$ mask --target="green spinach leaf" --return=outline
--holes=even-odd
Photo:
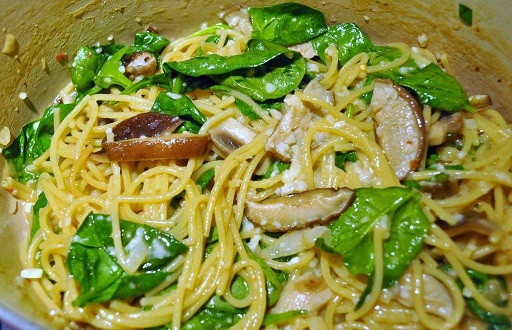
[[[20,182],[24,183],[32,179],[38,178],[39,174],[30,170],[29,165],[36,159],[42,155],[45,151],[49,149],[51,143],[51,139],[54,133],[54,115],[57,111],[61,122],[73,109],[76,104],[58,104],[50,106],[46,109],[41,118],[24,125],[21,130],[18,136],[8,148],[2,150],[2,153],[6,160],[10,168],[14,172],[13,177]]]
[[[297,3],[291,2],[287,2],[268,7],[264,7],[258,8],[252,7],[247,10],[250,16],[253,30],[252,34],[252,38],[259,39],[265,39],[281,45],[288,46],[303,43],[312,39],[326,32],[327,28],[326,22],[323,13],[313,8]]]
[[[443,71],[440,67],[435,64],[431,63],[418,71],[410,75],[406,75],[398,79],[398,83],[415,91],[419,98],[420,102],[445,111],[451,113],[459,111],[463,109],[473,111],[469,104],[468,98],[465,91],[458,81],[452,76]]]
[[[313,47],[322,61],[326,62],[325,51],[330,45],[336,45],[338,50],[338,56],[340,65],[344,64],[354,56],[362,52],[368,52],[373,49],[373,44],[368,36],[354,23],[344,23],[338,25],[330,26],[326,33],[312,40]]]
[[[160,92],[158,95],[152,107],[151,111],[167,114],[183,119],[185,122],[178,128],[177,132],[182,132],[184,127],[188,132],[197,133],[202,124],[206,123],[206,118],[186,95],[169,92]]]
[[[252,252],[247,246],[245,246],[248,254],[250,258],[256,261],[262,268],[265,276],[267,291],[267,305],[268,307],[272,306],[279,300],[282,289],[282,285],[279,279],[278,275],[271,267],[267,265],[265,261]]]
[[[144,32],[140,32],[135,34],[134,42],[130,49],[130,53],[135,52],[144,51],[152,53],[156,55],[160,53],[170,42],[168,39],[156,33],[146,31]]]
[[[113,85],[117,85],[123,87],[121,88],[126,88],[132,84],[132,81],[124,75],[124,74],[120,69],[122,59],[126,53],[130,50],[130,47],[126,46],[119,50],[114,54],[108,58],[102,66],[97,74],[94,78],[95,85],[103,89],[108,88]]]
[[[94,86],[94,78],[99,71],[106,59],[104,55],[97,52],[95,47],[83,46],[78,51],[72,62],[70,72],[72,81],[76,88],[80,92],[85,92],[89,89]]]
[[[332,242],[327,242],[320,237],[317,241],[318,245],[328,251],[342,255],[346,266],[352,274],[365,274],[372,278],[375,270],[374,256],[373,229],[379,223],[389,229],[389,236],[383,243],[384,275],[384,287],[391,287],[402,275],[411,261],[415,258],[422,248],[424,239],[430,227],[429,221],[423,212],[419,202],[420,194],[410,188],[395,187],[387,188],[360,188],[355,190],[356,197],[350,208],[336,221],[329,226],[332,234]]]
[[[377,72],[371,75],[369,78],[374,77],[391,79],[396,84],[406,87],[412,90],[417,94],[421,104],[431,106],[449,113],[453,113],[464,109],[471,112],[475,110],[469,105],[469,101],[466,93],[462,86],[454,77],[443,71],[440,67],[433,63],[427,65],[421,69],[411,58],[400,67]],[[376,65],[382,62],[389,62],[401,56],[400,50],[387,46],[376,46],[369,55],[369,61],[370,65]]]
[[[30,232],[30,239],[32,240],[37,232],[40,228],[40,220],[39,211],[48,205],[48,201],[43,191],[39,195],[37,200],[33,207],[32,214],[32,220]]]
[[[105,302],[114,299],[124,299],[137,297],[159,284],[170,274],[160,269],[179,255],[187,251],[187,247],[172,236],[151,226],[137,224],[124,220],[120,220],[122,240],[125,250],[130,249],[130,244],[134,239],[146,247],[146,257],[135,274],[127,274],[118,264],[114,249],[114,243],[112,237],[112,225],[108,215],[90,213],[80,226],[73,238],[68,254],[66,265],[70,273],[80,285],[80,294],[73,303],[77,306],[83,306],[96,302]]]
[[[294,90],[299,84],[304,76],[306,68],[305,60],[299,53],[291,51],[284,47],[262,39],[253,39],[248,42],[246,53],[226,57],[215,54],[194,57],[186,61],[166,63],[164,67],[192,77],[201,77],[206,76],[219,83],[240,91],[257,100],[261,101],[279,98]]]

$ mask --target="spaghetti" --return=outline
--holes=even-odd
[[[290,327],[297,328],[386,328],[391,327],[445,329],[471,324],[506,324],[512,316],[512,304],[508,303],[512,288],[512,161],[511,126],[490,106],[474,111],[461,111],[461,127],[438,146],[431,145],[418,168],[401,181],[388,161],[389,154],[379,143],[375,133],[375,110],[368,98],[374,87],[373,74],[404,71],[411,62],[422,67],[438,64],[435,56],[423,48],[421,52],[396,42],[382,48],[390,53],[398,52],[400,56],[375,63],[373,50],[359,52],[342,64],[337,46],[326,47],[324,61],[315,56],[304,62],[313,78],[306,79],[290,93],[272,102],[264,102],[236,88],[194,88],[183,92],[206,119],[197,133],[207,134],[231,117],[253,133],[252,139],[225,155],[214,143],[205,155],[184,160],[111,161],[101,152],[102,144],[119,122],[152,110],[159,95],[167,89],[157,84],[145,86],[126,96],[119,84],[83,95],[66,116],[54,115],[54,130],[49,148],[30,163],[29,170],[40,175],[25,185],[11,173],[2,183],[18,199],[33,206],[32,232],[21,252],[24,269],[43,269],[42,277],[26,279],[59,327],[90,325],[102,329],[137,328],[194,328],[208,312],[218,326],[248,329]],[[328,243],[330,223],[313,223],[282,233],[270,232],[246,219],[246,201],[262,202],[270,198],[294,195],[321,188],[382,189],[413,184],[420,195],[419,203],[429,225],[419,251],[396,282],[387,282],[385,242],[390,238],[390,220],[379,220],[367,236],[373,248],[371,274],[353,272],[346,251],[340,254],[316,242],[320,237]],[[70,273],[68,255],[82,225],[92,215],[108,215],[111,241],[110,252],[119,269],[130,275],[139,274],[150,253],[158,256],[157,247],[137,241],[138,230],[126,242],[125,222],[147,226],[169,235],[186,246],[186,251],[157,269],[167,275],[135,297],[100,300],[77,305],[77,299],[84,295],[84,286]],[[227,57],[246,53],[250,37],[240,25],[216,25],[189,36],[174,40],[159,54],[161,63],[177,63],[212,54]],[[441,109],[421,104],[427,134],[446,116]],[[293,114],[298,124],[279,141],[271,142],[285,117]],[[66,101],[78,96],[73,84],[60,93]],[[438,197],[422,184],[451,193]],[[276,155],[283,144],[289,148],[288,159]],[[214,177],[201,186],[198,181],[214,171]],[[486,311],[491,318],[479,319],[478,310]],[[340,165],[337,156],[353,154]],[[43,193],[47,202],[37,206]],[[253,115],[244,114],[248,107]],[[246,11],[238,13],[243,20]]]

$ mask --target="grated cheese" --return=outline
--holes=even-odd
[[[39,268],[30,268],[26,269],[23,269],[21,272],[21,277],[27,279],[37,279],[42,278],[43,272],[43,270]]]

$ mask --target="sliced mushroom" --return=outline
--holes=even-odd
[[[125,73],[132,81],[138,77],[144,77],[152,75],[156,72],[157,66],[157,60],[155,56],[150,52],[140,51],[141,52],[136,52],[126,56],[123,60],[124,65],[125,69]]]
[[[182,119],[173,116],[155,112],[145,112],[134,116],[120,122],[111,130],[114,135],[114,141],[138,138],[143,137],[153,137],[173,133],[175,130],[183,121]]]
[[[371,106],[374,112],[375,130],[377,141],[383,150],[391,166],[395,172],[399,180],[403,179],[412,171],[416,170],[419,166],[423,157],[426,147],[426,133],[424,119],[420,108],[416,100],[402,87],[394,84],[389,80],[376,79],[374,85],[373,96],[371,102]]]
[[[450,317],[454,310],[454,304],[452,296],[444,284],[434,277],[427,274],[422,274],[423,290],[424,294],[423,299],[425,309],[431,314],[446,318]],[[395,287],[399,292],[398,300],[404,305],[408,307],[413,307],[413,286],[411,273],[408,270],[401,278],[397,286]]]
[[[442,116],[439,120],[433,124],[430,128],[428,136],[428,142],[429,146],[435,146],[440,145],[446,141],[447,134],[451,133],[455,133],[461,130],[463,123],[463,117],[462,113],[459,112],[445,116]]]
[[[465,215],[463,220],[455,225],[449,227],[444,230],[450,237],[454,237],[460,235],[468,233],[474,233],[482,235],[489,237],[494,231],[498,229],[498,225],[497,224],[486,219],[481,217],[481,215],[476,213],[471,213]]]
[[[434,199],[443,199],[456,194],[458,190],[459,186],[459,180],[452,180],[450,179],[443,182],[420,181],[419,183],[421,187],[421,191],[429,194]]]
[[[253,140],[256,134],[246,126],[233,118],[228,118],[209,130],[210,137],[213,143],[225,156],[229,154],[240,147]]]
[[[147,160],[170,159],[186,159],[205,155],[208,151],[209,140],[209,135],[181,134],[171,134],[164,137],[140,138],[103,143],[103,146],[110,161],[136,161]]]
[[[492,105],[492,101],[489,95],[474,95],[469,98],[470,105],[476,108],[477,109],[482,109]]]
[[[284,287],[279,300],[273,308],[272,307],[271,313],[281,313],[293,310],[307,310],[311,315],[321,310],[334,296],[333,292],[327,284],[322,276],[315,275],[311,272],[307,272],[299,276],[290,280]]]
[[[354,197],[354,192],[350,189],[346,188],[338,189],[321,188],[290,195],[270,198],[259,202],[247,201],[245,207],[245,214],[247,218],[267,231],[274,232],[284,232],[290,230],[304,228],[316,223],[325,223],[332,219],[336,218],[350,206]]]

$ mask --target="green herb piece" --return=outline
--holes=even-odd
[[[143,78],[137,82],[132,84],[127,88],[120,93],[124,95],[129,95],[137,91],[142,88],[153,86],[158,86],[168,90],[171,88],[171,82],[168,76],[164,73],[160,73],[155,75],[149,76]]]
[[[39,195],[37,200],[33,207],[32,214],[32,220],[30,232],[30,239],[32,240],[37,232],[40,228],[40,220],[39,211],[48,205],[48,201],[43,191]]]
[[[384,275],[384,287],[390,287],[400,278],[411,261],[415,258],[422,248],[424,239],[430,227],[429,221],[423,212],[419,201],[421,196],[418,192],[410,188],[400,187],[390,187],[388,188],[360,188],[355,190],[356,197],[352,205],[341,215],[339,219],[329,226],[332,236],[331,242],[327,242],[320,237],[317,241],[317,245],[328,251],[342,255],[346,266],[352,274],[365,274],[372,280],[375,271],[373,235],[373,229],[379,223],[389,230],[389,236],[383,243]]]
[[[458,8],[458,13],[459,17],[463,22],[469,26],[472,26],[473,20],[473,10],[469,7],[461,3],[459,3]]]
[[[248,12],[251,19],[253,31],[252,38],[257,39],[265,39],[284,46],[289,46],[306,42],[326,32],[327,28],[326,22],[323,13],[317,10],[301,4],[292,2],[278,4],[274,6],[258,8],[249,7]]]
[[[215,173],[215,168],[211,168],[202,174],[197,180],[196,184],[200,187],[203,193],[209,183],[214,179]]]
[[[250,119],[260,119],[260,117],[248,104],[241,100],[237,98],[235,98],[235,104],[239,110],[242,114]]]
[[[18,136],[8,148],[2,150],[2,153],[6,160],[10,168],[13,172],[13,176],[18,182],[25,183],[28,181],[39,177],[39,173],[32,172],[29,166],[48,149],[49,149],[54,132],[54,116],[55,112],[59,113],[60,122],[74,109],[75,104],[57,104],[49,107],[45,110],[41,118],[26,124],[22,128]]]
[[[344,152],[336,151],[335,154],[335,166],[339,168],[344,171],[345,171],[345,162],[349,161],[350,162],[354,162],[357,160],[357,156],[356,152],[352,150],[353,151]]]
[[[338,25],[330,26],[326,33],[312,40],[313,47],[322,61],[326,62],[325,50],[331,45],[336,45],[338,50],[338,56],[340,65],[344,64],[354,56],[362,52],[368,52],[373,49],[373,44],[368,36],[354,23],[344,23]]]
[[[277,174],[281,173],[289,168],[291,164],[286,162],[283,162],[279,160],[275,160],[269,167],[263,176],[263,179],[267,179]]]
[[[294,318],[300,315],[304,315],[307,314],[307,310],[292,310],[290,311],[289,311],[277,314],[266,314],[262,325],[265,326],[270,326],[268,325],[283,323],[289,321]]]
[[[114,299],[125,299],[137,297],[161,283],[170,273],[161,270],[161,268],[186,251],[187,247],[170,235],[153,227],[133,223],[120,219],[122,242],[126,253],[130,253],[130,245],[137,245],[141,244],[146,247],[147,256],[141,264],[136,274],[128,274],[118,265],[112,238],[112,224],[108,215],[90,213],[81,225],[73,238],[68,254],[66,265],[70,273],[80,285],[80,294],[72,303],[81,307],[91,303],[104,302]]]
[[[279,279],[278,275],[271,267],[267,265],[263,259],[259,257],[250,250],[246,244],[245,248],[250,258],[254,260],[262,267],[265,277],[267,292],[267,305],[268,307],[272,306],[279,300],[282,289],[282,285]]]

